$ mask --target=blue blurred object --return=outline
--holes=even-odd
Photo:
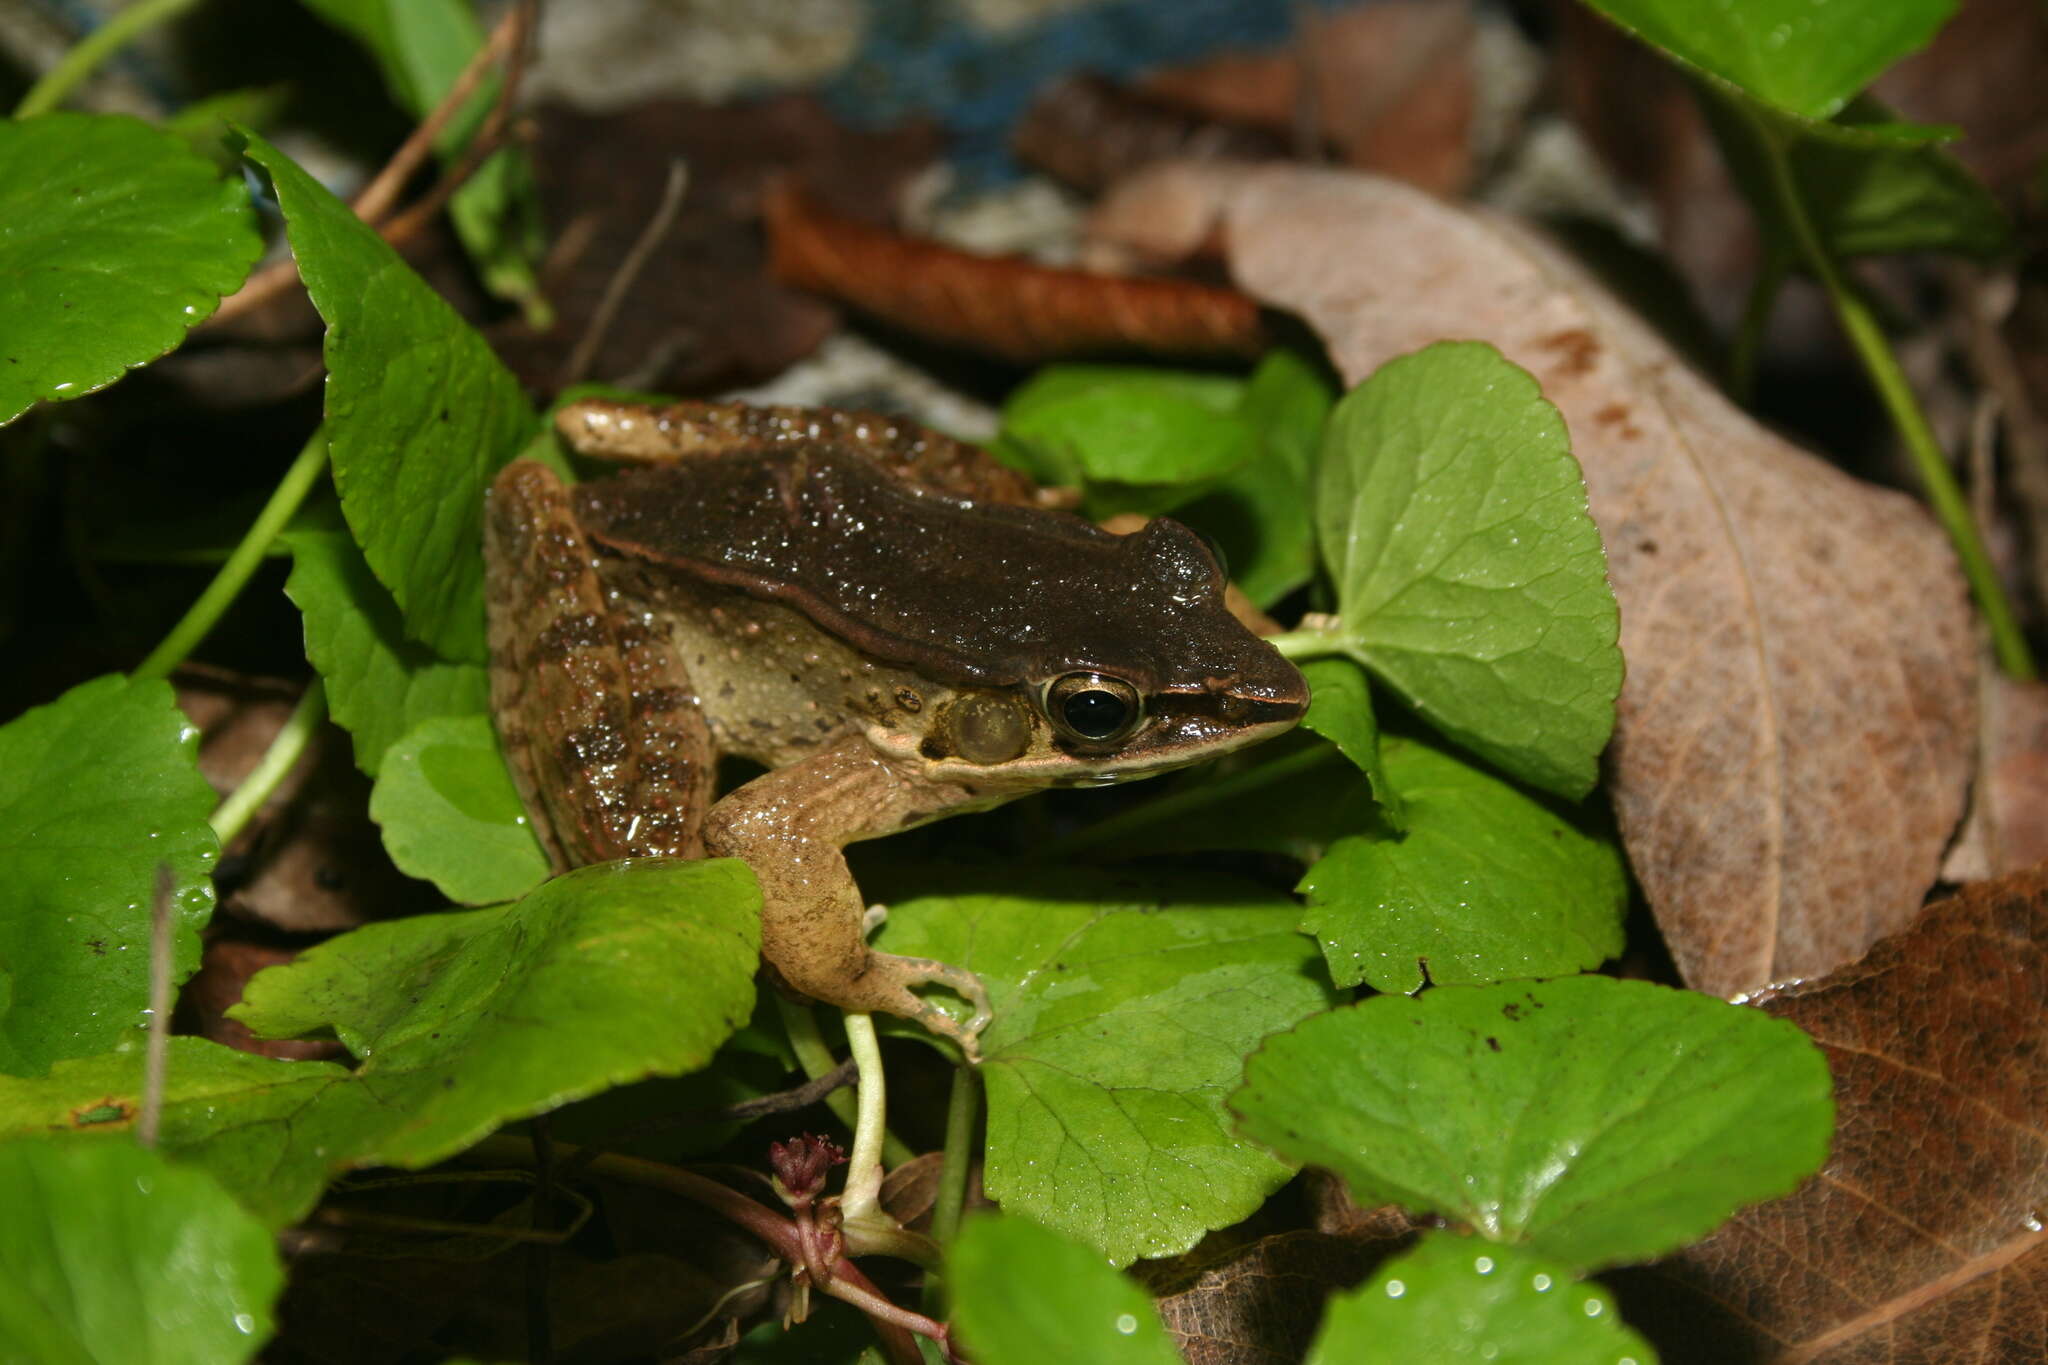
[[[1041,87],[1062,75],[1082,68],[1119,78],[1162,65],[1190,62],[1227,49],[1278,46],[1288,38],[1300,0],[1100,0],[1015,30],[995,34],[976,25],[954,0],[869,0],[871,19],[863,43],[848,64],[821,91],[836,114],[867,127],[897,123],[919,115],[934,118],[952,134],[951,155],[966,186],[997,184],[1020,173],[1007,148],[1008,132]],[[1306,0],[1317,9],[1341,9],[1349,0]]]

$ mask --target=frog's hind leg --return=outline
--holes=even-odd
[[[956,784],[935,784],[897,772],[876,756],[863,737],[852,736],[802,762],[770,771],[721,799],[706,818],[704,836],[707,854],[745,858],[755,871],[763,895],[763,957],[795,990],[848,1010],[900,1014],[959,1044],[969,1061],[979,1061],[978,1036],[991,1015],[986,990],[973,972],[936,961],[875,952],[865,943],[866,906],[842,853],[843,844],[889,833],[974,799]],[[973,1017],[960,1022],[915,992],[924,985],[940,985],[959,993],[973,1008]]]
[[[551,470],[530,460],[509,464],[492,485],[484,520],[493,707],[516,786],[557,869],[628,856],[701,856],[701,819],[710,796],[713,766],[707,727],[680,663],[656,628],[609,609],[590,547],[575,520],[565,488]]]

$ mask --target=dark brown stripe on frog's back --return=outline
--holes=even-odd
[[[576,523],[566,491],[551,471],[528,460],[509,465],[494,482],[485,519],[492,695],[515,784],[556,869],[632,855],[696,856],[701,850],[696,831],[710,794],[711,765],[700,718],[674,699],[689,696],[686,678],[638,626],[625,633],[606,609],[589,547]],[[641,705],[642,693],[661,695],[662,705]]]
[[[864,653],[932,678],[964,685],[1009,686],[1091,666],[1113,669],[1145,693],[1244,670],[1248,653],[1265,650],[1224,608],[1220,569],[1194,533],[1163,519],[1130,536],[1115,536],[1066,513],[969,501],[907,486],[843,447],[813,444],[776,451],[637,469],[574,490],[578,519],[597,544],[625,556],[796,607],[832,635]]]

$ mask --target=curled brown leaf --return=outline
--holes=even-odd
[[[1026,364],[1073,356],[1135,350],[1178,356],[1253,356],[1267,345],[1257,304],[1237,291],[1187,280],[1120,277],[1040,265],[1018,257],[983,257],[836,215],[792,184],[771,189],[765,203],[774,271],[788,283],[829,295],[903,329]]]
[[[1463,211],[1387,179],[1289,168],[1173,167],[1141,175],[1097,216],[1100,231],[1168,223],[1184,237],[1220,221],[1234,277],[1261,301],[1302,314],[1324,338],[1346,379],[1357,382],[1390,358],[1447,337],[1484,339],[1535,375],[1565,418],[1609,557],[1628,669],[1606,775],[1631,860],[1687,983],[1720,995],[1829,971],[1911,920],[1959,818],[1973,757],[1976,664],[1970,612],[1951,552],[1923,509],[1904,495],[1864,485],[1785,441],[1744,415],[1555,246],[1510,221]]]

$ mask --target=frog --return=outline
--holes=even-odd
[[[760,883],[763,966],[782,989],[847,1010],[913,1019],[975,1061],[991,1011],[983,982],[964,967],[870,948],[871,913],[846,863],[845,846],[1054,788],[1104,785],[1165,773],[1280,734],[1298,721],[1310,699],[1302,674],[1231,612],[1221,558],[1201,535],[1167,517],[1119,535],[1075,514],[979,448],[903,420],[847,410],[689,400],[656,405],[588,398],[559,407],[554,426],[569,447],[613,471],[574,485],[532,458],[507,464],[487,492],[484,524],[492,710],[515,785],[553,869],[637,857],[743,858]],[[721,763],[738,759],[762,771],[720,795],[714,788]],[[942,1007],[929,987],[959,995],[972,1013]]]

